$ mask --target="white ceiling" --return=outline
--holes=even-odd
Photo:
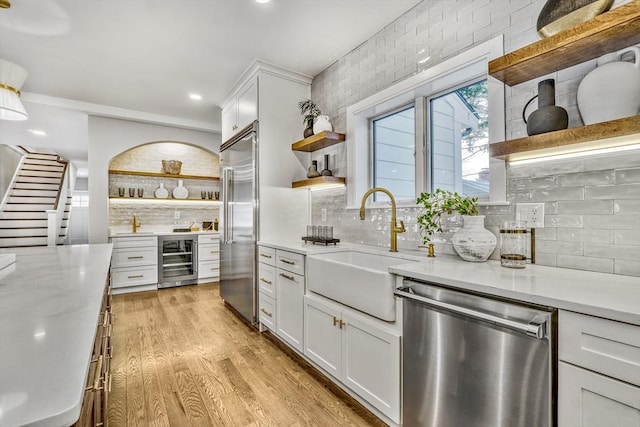
[[[30,73],[22,89],[24,104],[31,118],[24,122],[0,121],[0,142],[11,144],[24,137],[26,129],[47,127],[48,136],[39,138],[40,146],[52,147],[71,160],[86,160],[86,111],[100,112],[106,106],[141,112],[173,117],[176,125],[188,122],[190,127],[212,130],[220,130],[220,105],[235,81],[255,58],[314,76],[417,4],[421,0],[275,0],[263,5],[251,0],[13,0],[11,9],[0,9],[0,57],[24,66]],[[190,92],[200,93],[204,99],[196,102],[187,98]],[[59,106],[70,107],[85,112],[59,111]]]

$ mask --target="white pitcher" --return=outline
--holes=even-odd
[[[609,121],[632,116],[640,113],[640,48],[634,46],[600,57],[597,62],[598,66],[584,77],[578,88],[577,97],[579,110],[585,125]],[[623,54],[629,52],[633,52],[636,60],[632,63],[620,60]]]
[[[321,132],[326,131],[331,132],[333,129],[331,124],[329,121],[329,116],[325,115],[319,115],[316,119],[316,120],[313,126],[313,130],[314,134],[318,134]]]

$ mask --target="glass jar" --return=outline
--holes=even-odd
[[[503,224],[500,230],[500,257],[502,266],[512,268],[523,268],[526,266],[527,240],[527,231],[526,222],[518,221],[508,221]]]

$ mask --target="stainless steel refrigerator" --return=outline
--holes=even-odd
[[[220,150],[220,160],[222,184],[222,232],[220,248],[220,294],[224,301],[249,322],[255,325],[257,318],[256,242],[258,234],[257,147],[258,122],[256,121],[222,144]]]

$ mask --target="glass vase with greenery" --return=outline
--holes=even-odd
[[[417,199],[417,203],[423,207],[423,212],[416,218],[421,231],[421,236],[424,243],[428,245],[434,232],[443,232],[442,221],[443,215],[450,215],[455,213],[473,216],[478,215],[477,205],[478,201],[477,197],[469,197],[458,193],[440,189],[436,189],[433,193],[421,193]]]

